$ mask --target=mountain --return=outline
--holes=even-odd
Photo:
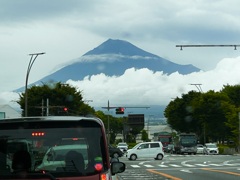
[[[125,70],[133,67],[137,69],[146,68],[154,72],[161,71],[165,74],[170,74],[178,71],[181,74],[187,74],[200,71],[200,69],[192,65],[183,65],[177,64],[165,59],[145,51],[141,49],[126,41],[109,39],[100,45],[92,50],[91,50],[86,53],[75,62],[66,66],[51,74],[41,79],[37,82],[33,84],[37,84],[43,82],[53,81],[60,82],[65,82],[70,79],[75,80],[81,80],[85,77],[95,75],[102,73],[108,76],[119,76],[124,74]]]

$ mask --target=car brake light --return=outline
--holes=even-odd
[[[101,170],[102,172],[103,166],[101,163],[96,163],[98,164],[94,164],[96,165],[94,166],[96,171],[100,172]]]
[[[32,132],[32,136],[44,136],[46,134],[43,132]]]

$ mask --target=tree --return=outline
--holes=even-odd
[[[198,134],[202,139],[206,137],[204,140],[216,142],[217,141],[221,141],[226,138],[229,134],[230,133],[229,129],[226,125],[227,119],[225,114],[225,110],[224,110],[230,102],[228,97],[225,95],[221,93],[212,91],[208,91],[208,92],[202,94],[200,99],[194,99],[192,103],[193,107],[194,107],[194,111],[193,115],[194,119],[198,121],[198,125],[200,128],[200,134]]]
[[[109,122],[110,139],[110,144],[113,144],[115,142],[117,134],[121,134],[123,131],[123,118],[120,118],[114,117],[111,115],[107,115],[102,112],[103,111],[97,111],[96,110],[95,115],[102,120],[106,129],[106,133],[108,133],[108,120]]]
[[[178,98],[178,97],[169,103],[164,112],[164,114],[167,119],[168,124],[172,127],[171,128],[177,130],[175,131],[184,132],[197,132],[197,123],[198,123],[193,117],[193,113],[194,108],[192,105],[192,103],[193,99],[197,99],[200,98],[201,94],[201,93],[193,91],[191,91],[187,94],[183,94],[181,98]]]
[[[227,112],[227,108],[226,107],[225,113],[228,120],[226,123],[226,124],[230,129],[232,133],[232,134],[229,138],[234,141],[236,146],[238,145],[239,146],[239,150],[240,152],[239,135],[239,123],[240,103],[240,85],[230,86],[231,85],[226,85],[221,91],[221,92],[229,97],[232,105],[232,106]]]
[[[187,94],[183,94],[181,98],[177,98],[169,103],[164,112],[167,119],[168,124],[174,129],[179,132],[191,132],[196,133],[201,140],[205,142],[205,137],[210,140],[215,141],[222,140],[228,136],[229,136],[230,132],[229,128],[226,126],[226,122],[228,121],[225,110],[226,108],[231,109],[230,102],[229,98],[225,95],[221,93],[212,91],[205,93],[191,91]]]
[[[142,130],[141,135],[142,133],[142,141],[147,142],[145,141],[149,141],[149,139],[148,134],[146,130]]]
[[[60,82],[53,84],[44,84],[41,86],[32,86],[32,87],[28,89],[28,115],[31,116],[41,116],[46,115],[47,105],[46,103],[48,100],[49,104],[49,115],[83,115],[94,114],[94,109],[88,105],[83,102],[81,93],[74,88],[67,84],[63,84]],[[20,98],[17,102],[20,106],[22,110],[23,108],[22,115],[26,114],[25,113],[25,95],[24,91],[21,95],[20,93]],[[67,109],[67,111],[64,111],[65,106]]]

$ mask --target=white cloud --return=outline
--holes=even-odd
[[[239,83],[237,73],[238,62],[234,57],[239,56],[239,50],[235,51],[231,48],[186,48],[182,51],[176,48],[176,44],[240,44],[240,21],[239,0],[187,0],[183,1],[169,0],[133,0],[129,1],[117,0],[90,0],[86,1],[74,0],[40,0],[18,0],[0,1],[0,37],[1,41],[0,48],[0,92],[11,91],[25,85],[27,67],[30,58],[27,54],[41,52],[47,52],[44,56],[38,57],[32,68],[29,79],[29,84],[35,82],[67,64],[71,63],[73,59],[77,59],[90,50],[98,46],[109,38],[125,40],[146,51],[182,65],[191,64],[206,71],[185,76],[176,73],[167,77],[158,73],[147,72],[146,70],[128,70],[122,77],[106,77],[102,75],[95,76],[88,80],[76,82],[80,84],[88,99],[95,99],[94,102],[99,103],[112,99],[115,103],[126,101],[130,103],[135,100],[139,103],[165,103],[174,97],[195,88],[189,83],[201,83],[204,91],[211,89],[221,89],[224,84],[230,84]],[[1,103],[5,101],[9,95],[1,94]],[[121,95],[121,101],[114,95]],[[233,58],[224,60],[218,61],[226,57]],[[130,95],[123,96],[126,91]],[[128,91],[125,86],[131,87]],[[141,77],[141,82],[136,78]],[[98,88],[100,92],[95,93]],[[100,93],[102,91],[108,94]]]
[[[82,92],[83,98],[85,100],[92,100],[90,106],[96,107],[105,106],[108,100],[113,104],[117,106],[120,105],[166,105],[174,98],[179,97],[183,94],[185,94],[192,90],[198,91],[198,89],[190,84],[201,84],[201,87],[204,92],[211,90],[220,91],[223,87],[223,85],[233,85],[240,84],[240,56],[235,58],[226,58],[221,60],[213,70],[204,72],[204,71],[193,73],[186,75],[182,75],[176,72],[168,76],[159,71],[155,73],[147,69],[139,69],[137,70],[133,68],[127,69],[123,75],[110,77],[103,74],[85,77],[84,80],[76,81],[68,80],[67,83],[68,83]],[[17,93],[9,92],[4,92],[0,94],[0,104],[9,104],[17,108],[18,106],[14,101],[18,100],[19,96]]]

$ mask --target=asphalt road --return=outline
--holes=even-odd
[[[165,154],[164,160],[144,159],[138,159],[135,161],[129,161],[126,157],[122,157],[118,159],[126,164],[126,168],[125,172],[117,175],[117,180],[133,180],[137,179],[144,180],[197,180],[240,180],[240,156],[232,155],[185,155]]]

